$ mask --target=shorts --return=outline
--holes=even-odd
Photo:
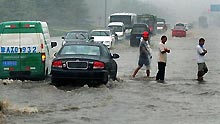
[[[142,67],[144,64],[146,66],[146,70],[150,70],[150,67],[151,59],[143,58],[140,57],[138,62],[138,66]]]
[[[207,69],[206,63],[198,63],[198,76],[202,76],[206,73],[208,72],[208,67]]]

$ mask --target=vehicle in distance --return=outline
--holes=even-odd
[[[142,15],[137,15],[137,22],[140,23],[146,23],[149,27],[151,34],[155,35],[157,32],[156,28],[157,30],[157,16],[156,16],[149,14],[140,14]]]
[[[93,30],[90,32],[90,36],[94,38],[94,40],[92,41],[102,43],[108,47],[109,49],[113,47],[115,43],[115,36],[116,35],[112,34],[111,30]]]
[[[125,28],[124,23],[120,22],[112,22],[108,24],[108,29],[113,30],[113,33],[114,31],[117,35],[118,37],[118,41],[119,39],[120,41],[125,39]]]
[[[53,84],[62,83],[62,80],[66,79],[70,79],[79,81],[83,81],[87,83],[88,84],[96,83],[97,84],[107,84],[107,83],[109,79],[116,80],[117,72],[117,64],[115,60],[113,59],[119,58],[119,54],[111,54],[109,50],[106,46],[101,43],[87,42],[74,42],[72,43],[67,43],[62,46],[60,50],[56,53],[55,57],[52,62],[52,69],[51,71],[52,79],[51,79]]]
[[[174,28],[172,30],[172,37],[186,37],[186,32],[187,30],[184,24],[182,23],[179,23],[175,24]]]
[[[135,46],[139,46],[140,42],[140,40],[142,37],[143,32],[146,31],[150,34],[150,30],[147,24],[143,23],[137,23],[139,24],[134,24],[131,32],[130,41],[130,46],[133,46],[131,47]],[[150,37],[149,38],[150,40]]]
[[[65,37],[62,37],[63,41],[62,45],[64,45],[66,43],[70,42],[83,41],[88,42],[89,40],[89,31],[87,30],[73,30],[69,32],[68,32]]]
[[[130,38],[130,33],[133,26],[133,24],[137,23],[137,15],[134,13],[114,13],[110,15],[109,18],[109,23],[114,22],[120,22],[124,23],[125,27],[125,38],[128,39]]]
[[[167,28],[165,19],[159,18],[157,18],[157,33],[163,33],[167,31]]]
[[[200,16],[198,20],[199,22],[199,27],[204,28],[208,28],[208,24],[207,17],[205,16]]]

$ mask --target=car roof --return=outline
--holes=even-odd
[[[137,15],[134,13],[127,13],[123,12],[121,13],[114,13],[110,15]]]
[[[149,26],[145,23],[137,23],[132,26],[147,26],[147,27]]]
[[[92,30],[91,32],[96,31],[111,31],[108,29],[94,29],[96,30]]]
[[[85,42],[81,41],[77,41],[75,42],[69,42],[64,44],[64,46],[73,45],[77,45],[75,44],[82,45],[87,45],[100,46],[104,45],[105,44],[94,42]]]

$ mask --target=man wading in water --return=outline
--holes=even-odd
[[[139,70],[141,69],[144,64],[146,67],[146,74],[148,78],[150,75],[150,65],[152,56],[151,55],[151,50],[148,39],[149,39],[149,33],[145,31],[144,33],[143,31],[142,37],[143,37],[140,42],[139,48],[140,52],[138,63],[138,67],[135,70],[132,76],[134,78]]]

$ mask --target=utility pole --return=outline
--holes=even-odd
[[[105,24],[104,22],[105,25],[104,25],[106,28],[106,23],[107,13],[107,0],[105,0],[105,18],[104,16],[105,20],[104,18]]]

